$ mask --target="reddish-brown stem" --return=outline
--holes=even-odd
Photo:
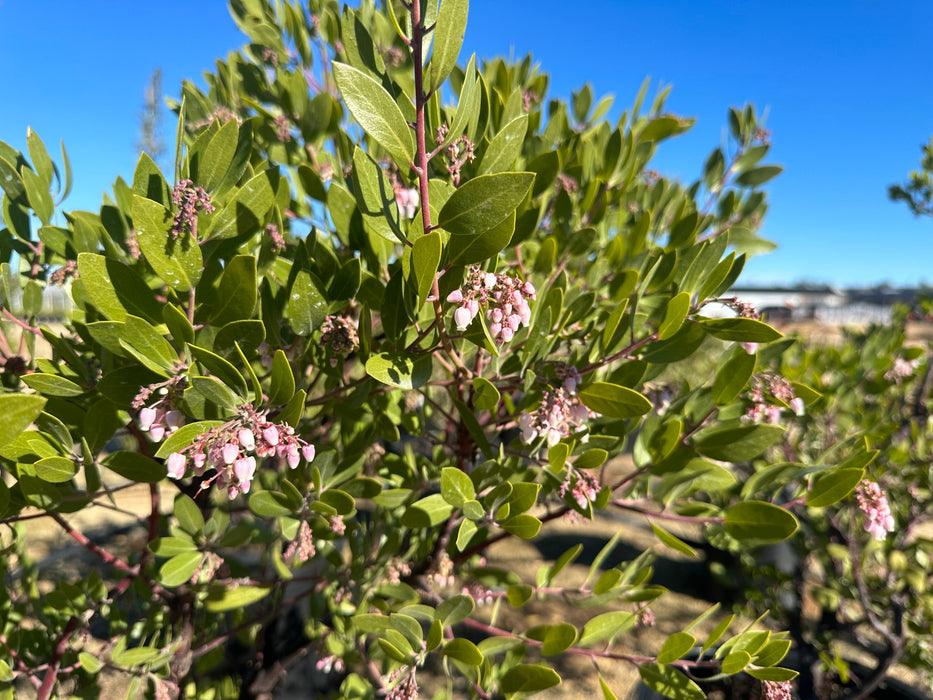
[[[37,689],[40,685],[40,681],[34,674],[35,670],[28,667],[19,656],[16,650],[10,644],[4,634],[0,633],[0,645],[6,648],[10,658],[14,663],[19,671],[29,679]]]
[[[35,328],[18,318],[6,308],[2,308],[3,315],[7,317],[8,320],[16,324],[26,331],[35,335],[40,336],[42,332],[37,328]]]
[[[61,662],[61,659],[67,648],[69,640],[78,627],[79,618],[71,616],[55,647],[50,663],[43,679],[42,683],[37,692],[37,700],[48,700],[51,696],[56,683]]]

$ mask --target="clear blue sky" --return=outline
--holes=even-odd
[[[584,82],[591,81],[596,95],[615,94],[615,116],[630,104],[645,76],[673,85],[668,110],[699,119],[691,133],[661,146],[656,168],[689,182],[696,178],[706,156],[721,140],[728,107],[750,101],[769,110],[768,126],[772,131],[772,159],[787,171],[770,186],[771,209],[761,233],[779,244],[779,251],[752,260],[743,279],[746,283],[817,281],[848,285],[933,283],[933,220],[914,219],[906,207],[887,201],[886,185],[903,180],[920,159],[920,146],[933,134],[933,74],[929,44],[933,31],[933,2],[863,0],[800,2],[663,0],[648,3],[625,0],[473,0],[463,55],[486,57],[512,52],[519,58],[530,52],[552,77],[551,96],[567,97]],[[165,0],[153,6],[113,0],[0,0],[0,95],[0,139],[24,151],[26,127],[30,124],[52,149],[63,138],[72,160],[77,184],[65,207],[95,210],[116,174],[131,177],[144,91],[154,68],[162,67],[164,94],[176,97],[183,78],[203,84],[202,73],[245,41],[229,16],[224,0]],[[166,115],[164,137],[172,141],[171,115]]]

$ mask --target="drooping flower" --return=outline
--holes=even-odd
[[[855,492],[858,505],[864,517],[864,526],[867,532],[876,540],[884,540],[889,532],[893,532],[895,528],[895,522],[885,493],[877,483],[866,479],[856,487]]]
[[[486,317],[489,322],[489,331],[498,344],[506,343],[513,339],[520,327],[530,325],[531,309],[528,301],[535,299],[536,293],[532,284],[504,273],[485,272],[478,266],[473,266],[468,272],[466,280],[460,289],[454,290],[447,295],[447,302],[458,305],[453,314],[453,318],[456,329],[460,332],[465,331],[482,308],[486,308]]]

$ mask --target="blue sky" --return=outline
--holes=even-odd
[[[778,251],[751,261],[742,280],[747,283],[810,281],[850,285],[933,283],[933,220],[915,219],[904,206],[887,201],[886,185],[904,180],[920,159],[920,146],[933,134],[933,78],[928,47],[933,31],[933,3],[867,0],[788,2],[659,0],[651,3],[616,0],[473,0],[463,55],[532,54],[551,77],[551,95],[565,97],[588,80],[597,95],[612,93],[617,97],[613,117],[629,106],[645,76],[673,86],[667,109],[699,120],[691,132],[660,147],[655,168],[689,182],[697,177],[706,155],[721,142],[728,107],[752,101],[761,112],[767,106],[773,146],[770,159],[787,169],[770,187],[771,208],[761,234],[779,243]],[[96,210],[116,175],[132,176],[144,92],[154,68],[162,67],[164,94],[175,97],[184,78],[203,84],[202,73],[244,42],[222,0],[163,0],[156,6],[140,6],[120,0],[0,0],[1,139],[24,151],[26,127],[32,125],[53,152],[64,139],[75,171],[75,188],[65,207]],[[167,114],[164,135],[170,142],[174,128]]]

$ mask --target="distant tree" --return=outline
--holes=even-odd
[[[160,133],[162,118],[161,106],[162,90],[162,71],[158,66],[153,72],[145,92],[145,99],[143,108],[140,113],[140,138],[137,144],[137,154],[145,152],[156,162],[167,152]]]
[[[888,191],[889,197],[894,201],[905,201],[916,216],[924,215],[933,216],[933,137],[930,142],[922,147],[923,155],[920,162],[920,170],[910,171],[909,180],[902,185],[891,185]]]

